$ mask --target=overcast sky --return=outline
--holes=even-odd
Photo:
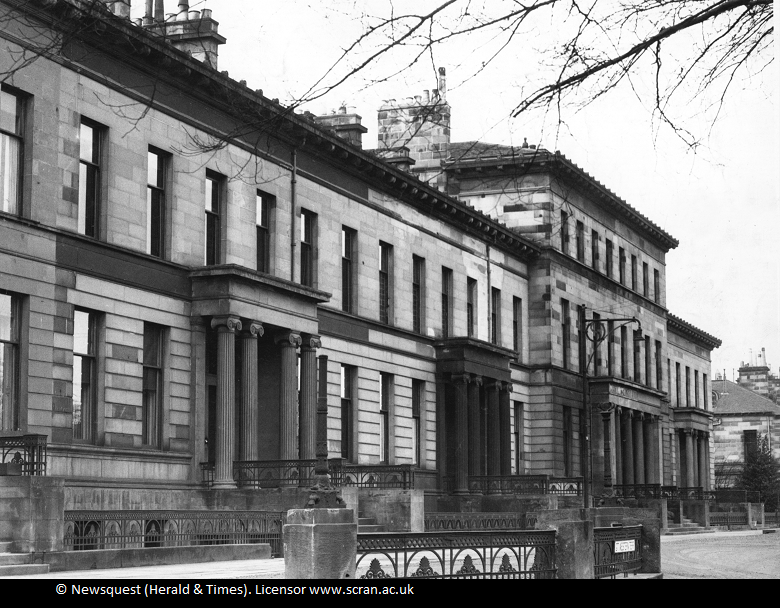
[[[369,132],[363,139],[366,149],[376,146],[376,109],[388,98],[401,99],[436,87],[435,67],[448,68],[448,100],[452,108],[452,141],[478,140],[519,145],[524,138],[565,155],[681,242],[667,257],[667,302],[669,311],[724,341],[713,353],[713,373],[725,369],[730,380],[735,369],[764,346],[775,374],[780,366],[780,131],[778,121],[778,61],[766,71],[735,82],[716,122],[702,110],[711,99],[699,98],[672,110],[696,134],[704,137],[704,144],[694,155],[671,131],[654,121],[646,99],[641,99],[625,85],[578,112],[566,111],[562,129],[553,113],[534,112],[513,121],[507,119],[521,92],[544,77],[545,54],[555,39],[545,34],[556,27],[552,19],[520,34],[500,57],[476,77],[470,77],[495,49],[495,41],[471,36],[420,60],[418,64],[385,83],[371,84],[371,80],[405,64],[402,57],[393,56],[304,108],[317,114],[327,113],[344,102],[356,108]],[[303,95],[324,75],[343,49],[362,32],[361,9],[384,10],[391,4],[388,0],[311,2],[300,0],[211,0],[190,2],[190,9],[210,8],[228,42],[220,50],[220,70],[228,70],[231,77],[286,103]],[[633,81],[633,87],[643,95],[652,81],[649,71]],[[420,6],[422,12],[439,2],[400,0],[395,7]],[[175,11],[176,0],[165,0],[167,12]],[[142,1],[134,0],[134,16],[140,16]]]

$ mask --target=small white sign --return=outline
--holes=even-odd
[[[615,553],[626,553],[635,551],[635,540],[626,540],[622,541],[615,541]]]

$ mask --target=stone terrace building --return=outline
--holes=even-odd
[[[359,466],[407,465],[418,470],[417,485],[431,493],[471,494],[481,478],[527,474],[582,476],[585,421],[580,371],[587,368],[593,410],[592,468],[596,493],[604,484],[605,463],[617,484],[709,482],[709,352],[719,341],[667,313],[665,291],[665,255],[678,242],[556,151],[450,142],[446,88],[380,113],[382,150],[371,154],[359,145],[364,128],[354,113],[319,117],[297,114],[216,70],[221,37],[210,11],[181,11],[165,18],[161,0],[140,22],[129,22],[129,2],[2,0],[2,36],[9,51],[1,55],[2,209],[0,213],[0,340],[3,344],[1,435],[40,434],[48,441],[48,475],[65,480],[65,509],[301,506],[306,493],[238,490],[234,473],[237,464],[314,458],[317,367],[327,364],[328,446],[331,456]],[[64,28],[68,44],[18,66],[22,49],[35,50],[39,34]],[[601,342],[582,341],[579,310]],[[409,130],[409,107],[421,109]]]

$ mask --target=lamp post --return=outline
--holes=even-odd
[[[594,356],[599,345],[618,329],[631,323],[637,323],[640,336],[638,339],[635,332],[634,342],[641,340],[641,323],[636,317],[617,317],[586,320],[586,306],[580,306],[579,311],[579,350],[581,365],[582,391],[582,409],[585,418],[583,443],[584,449],[583,468],[584,486],[583,492],[585,508],[589,508],[591,499],[591,485],[592,481],[591,462],[592,455],[590,438],[591,432],[591,405],[589,397],[588,371],[590,360],[587,356],[587,340],[592,340]],[[604,323],[610,321],[623,322],[610,332],[605,329]],[[591,337],[588,333],[589,328],[593,328]],[[611,473],[609,479],[611,488]]]

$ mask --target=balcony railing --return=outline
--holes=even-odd
[[[411,464],[395,465],[363,465],[346,463],[341,459],[329,459],[328,464],[331,481],[337,487],[347,486],[365,488],[385,489],[389,488],[404,489],[435,487],[435,471],[422,470]],[[235,461],[233,468],[233,477],[239,487],[249,488],[309,487],[313,483],[316,460],[276,460],[274,461]],[[200,463],[203,482],[210,486],[214,483],[214,463]]]
[[[732,526],[748,526],[749,524],[747,512],[730,512],[726,513],[714,512],[709,513],[709,524],[713,527],[726,527],[730,530]]]
[[[27,434],[19,436],[0,436],[0,464],[7,465],[3,468],[7,474],[18,474],[28,476],[41,476],[46,475],[47,445],[47,435]]]
[[[613,578],[620,574],[627,576],[629,572],[636,572],[641,568],[642,552],[642,545],[641,541],[642,525],[633,526],[602,528],[594,528],[594,578]]]
[[[715,500],[716,495],[715,491],[711,491],[705,490],[701,487],[695,487],[679,488],[675,486],[663,486],[660,484],[624,484],[613,486],[617,496],[625,498],[648,499],[691,500]]]
[[[273,555],[281,555],[282,549],[281,534],[286,512],[242,511],[65,511],[64,545],[65,551],[213,545],[269,543]]]
[[[579,477],[551,477],[547,475],[508,475],[506,476],[469,476],[468,481],[468,488],[471,493],[492,494],[527,495],[541,495],[548,494],[578,496],[582,495],[583,478]],[[452,493],[455,489],[455,477],[448,477],[445,481],[445,490]]]
[[[510,579],[551,579],[556,577],[556,563],[555,530],[545,531],[491,531],[357,534],[357,561],[356,576],[360,578],[399,578]]]

